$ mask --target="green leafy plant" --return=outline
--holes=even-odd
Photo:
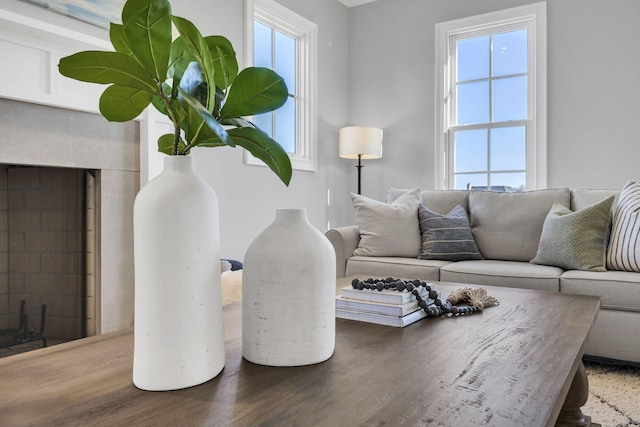
[[[59,73],[76,80],[109,85],[102,94],[99,105],[100,111],[107,120],[121,122],[134,119],[150,104],[172,121],[174,133],[162,135],[158,140],[158,150],[169,155],[188,155],[193,147],[241,146],[272,169],[285,185],[289,184],[292,172],[289,156],[278,143],[244,117],[276,110],[287,101],[288,91],[283,78],[269,68],[249,67],[239,71],[235,52],[229,40],[222,36],[203,36],[191,21],[171,14],[171,6],[167,0],[128,0],[123,7],[122,24],[110,23],[110,39],[115,51],[84,51],[62,58],[59,63]],[[180,35],[172,41],[172,24]]]

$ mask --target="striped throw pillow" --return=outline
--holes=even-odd
[[[471,231],[466,210],[460,205],[455,206],[452,210],[445,215],[432,211],[420,203],[418,212],[422,237],[422,249],[418,259],[451,261],[474,260],[482,260],[483,258],[478,249]]]
[[[628,181],[625,185],[622,191],[614,214],[611,234],[607,257],[607,269],[625,271],[640,272],[640,184],[633,181]]]

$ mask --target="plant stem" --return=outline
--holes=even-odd
[[[174,143],[172,153],[172,155],[178,155],[179,144],[180,138],[180,133],[181,131],[179,125],[175,124],[174,125]]]

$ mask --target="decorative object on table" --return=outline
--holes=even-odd
[[[244,358],[253,363],[272,366],[296,366],[313,364],[327,360],[333,353],[335,345],[335,278],[336,274],[335,253],[327,238],[310,224],[304,209],[277,209],[274,221],[252,242],[245,254],[242,283],[243,305],[242,337]]]
[[[242,146],[272,169],[285,185],[289,184],[292,172],[289,157],[279,144],[243,117],[275,110],[286,102],[288,90],[282,78],[270,69],[249,67],[239,72],[234,50],[230,42],[222,36],[203,37],[191,21],[172,15],[169,2],[165,0],[127,0],[122,11],[122,24],[111,23],[110,36],[115,52],[85,51],[60,59],[59,70],[64,76],[87,82],[109,84],[100,99],[100,113],[110,121],[126,121],[134,119],[150,104],[171,120],[174,131],[158,138],[158,150],[172,157],[165,158],[164,172],[142,188],[136,199],[134,209],[135,309],[133,378],[135,386],[147,390],[167,390],[188,387],[207,381],[217,375],[224,366],[224,341],[220,289],[219,217],[217,199],[211,187],[195,175],[191,157],[186,157],[194,147]],[[177,29],[179,36],[173,40],[172,25]]]
[[[137,387],[147,390],[166,390],[184,388],[205,382],[217,375],[224,367],[225,357],[220,278],[220,260],[218,203],[212,188],[194,172],[192,156],[172,156],[164,158],[164,171],[140,191],[134,205],[135,305],[133,382]]]
[[[359,160],[356,166],[358,173],[358,182],[357,193],[361,195],[361,170],[362,168],[361,159],[376,159],[382,157],[382,145],[383,133],[382,129],[371,127],[354,127],[342,127],[339,132],[339,154],[340,158],[355,159]]]
[[[348,298],[353,295],[354,299],[364,301],[359,304],[336,309],[336,317],[367,321],[377,323],[403,327],[425,317],[437,317],[444,314],[453,315],[463,315],[475,313],[491,306],[499,305],[498,300],[488,295],[483,288],[462,288],[453,292],[443,301],[438,291],[430,284],[420,279],[407,280],[389,277],[383,278],[352,279],[351,287],[342,288],[341,298]],[[418,314],[414,310],[399,316],[394,314],[401,312],[405,305],[413,300],[417,302]],[[382,303],[391,304],[395,301],[396,310],[380,309]],[[390,299],[391,295],[399,295],[403,298]],[[463,307],[459,303],[469,304]]]

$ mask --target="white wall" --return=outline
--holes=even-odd
[[[547,4],[548,46],[548,187],[621,188],[628,178],[640,179],[640,145],[635,127],[639,115],[640,83],[640,26],[636,24],[640,13],[640,3],[636,0],[548,0]],[[434,51],[435,23],[532,3],[528,0],[381,0],[351,9],[350,24],[349,116],[351,121],[384,128],[384,158],[367,162],[363,172],[363,193],[378,198],[383,197],[386,186],[434,188],[433,161],[434,147]]]

